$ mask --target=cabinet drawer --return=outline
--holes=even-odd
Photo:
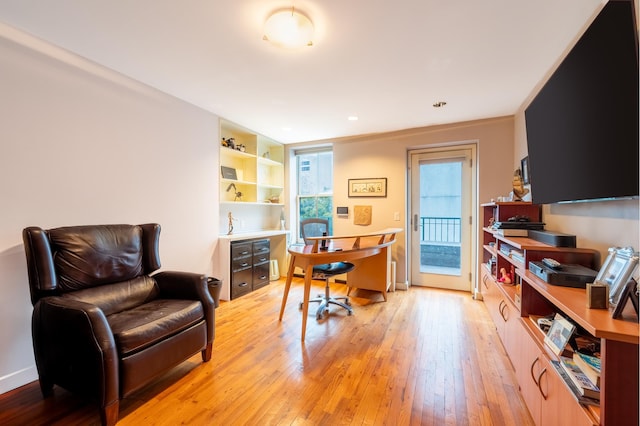
[[[233,259],[240,258],[252,255],[252,246],[251,242],[231,242],[231,258]]]
[[[253,258],[249,256],[247,257],[233,259],[231,264],[232,272],[234,273],[248,267],[250,268],[253,264],[252,259]]]
[[[254,254],[253,259],[253,265],[261,264],[262,263],[269,262],[270,260],[270,254],[271,253],[267,252],[266,253]]]
[[[263,287],[269,283],[269,262],[264,263],[259,265],[255,265],[253,269],[253,290]]]
[[[270,240],[268,239],[265,239],[261,240],[257,240],[253,242],[253,255],[269,253],[270,251]]]
[[[245,269],[233,272],[232,276],[231,291],[231,299],[237,298],[252,291],[253,268],[250,267]]]

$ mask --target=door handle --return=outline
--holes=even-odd
[[[418,232],[418,215],[416,214],[415,213],[413,219],[414,231]]]

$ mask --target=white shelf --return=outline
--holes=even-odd
[[[242,201],[241,201],[220,201],[220,205],[249,205],[270,206],[279,206],[281,207],[285,205],[281,203],[254,202]]]

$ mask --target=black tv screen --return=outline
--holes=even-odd
[[[526,128],[532,201],[537,204],[639,196],[639,123],[638,46],[632,2],[609,1],[524,112]]]

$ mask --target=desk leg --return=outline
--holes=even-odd
[[[303,341],[305,340],[306,328],[310,295],[310,290],[313,272],[313,265],[308,265],[305,271],[304,288],[303,308],[302,317],[302,327],[301,340]]]
[[[295,266],[295,256],[292,255],[291,257],[285,285],[281,307],[279,318],[279,321],[282,321],[283,316],[291,284],[292,278],[294,274]]]

